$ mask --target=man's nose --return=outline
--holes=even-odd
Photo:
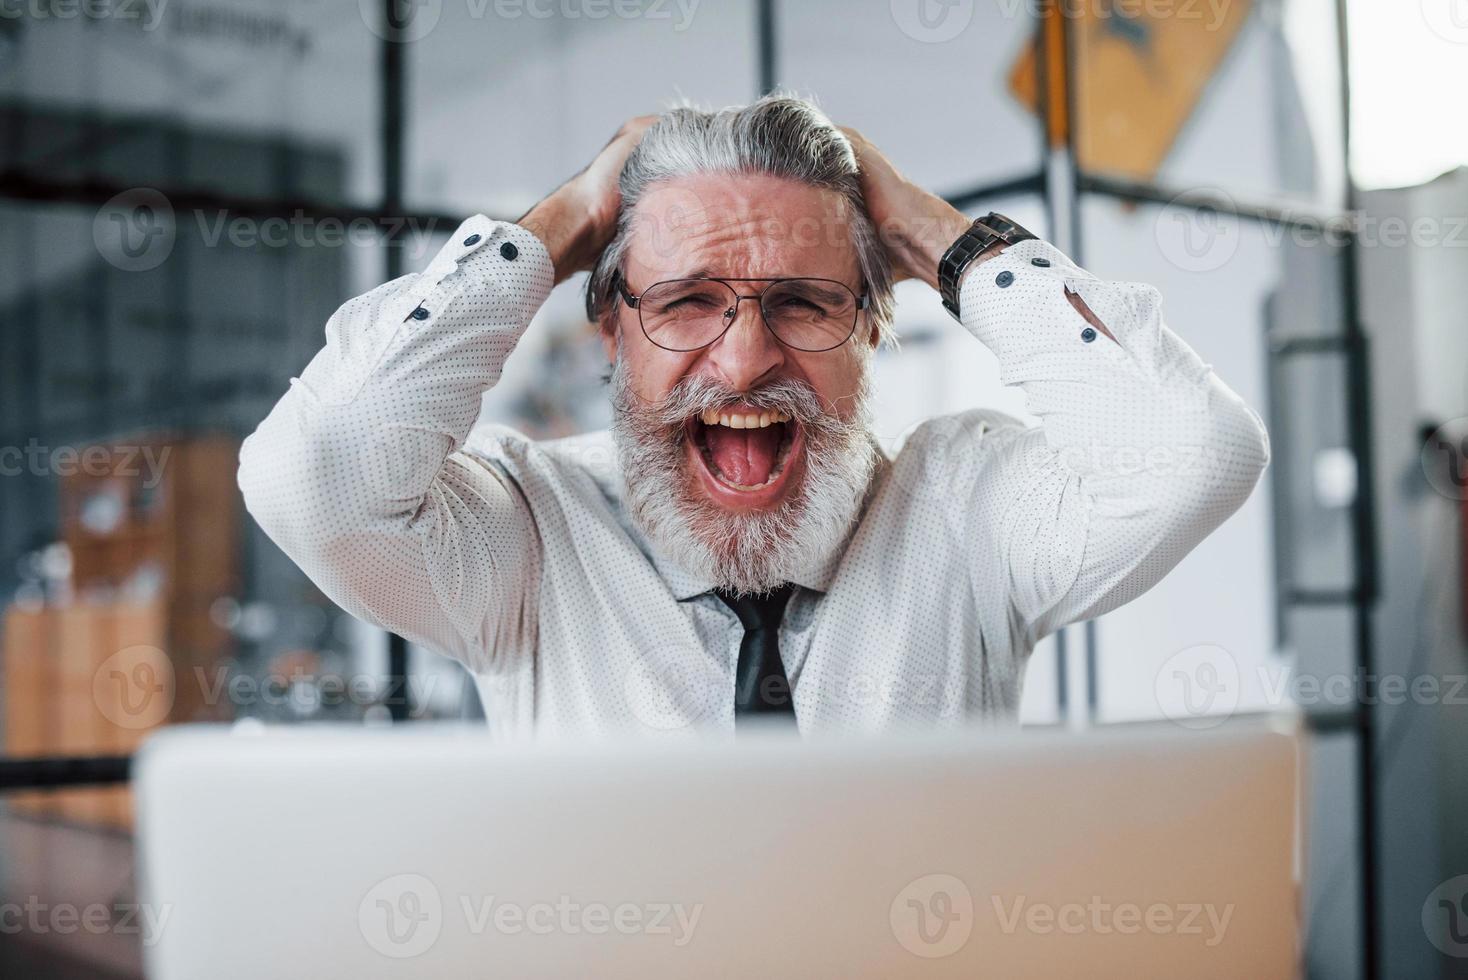
[[[785,363],[785,350],[765,324],[756,298],[743,298],[737,305],[734,320],[722,336],[710,347],[709,360],[724,381],[737,391],[749,391]]]

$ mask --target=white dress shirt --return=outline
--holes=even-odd
[[[709,586],[661,557],[628,519],[615,451],[607,433],[541,443],[500,425],[474,428],[482,397],[552,287],[553,268],[543,243],[521,226],[476,216],[466,221],[423,273],[405,276],[344,304],[326,326],[326,344],[242,448],[239,479],[249,510],[274,541],[343,609],[461,661],[475,676],[491,728],[499,735],[732,732],[734,678],[743,627]],[[1068,623],[1100,615],[1142,594],[1246,500],[1269,458],[1262,422],[1162,320],[1160,294],[1148,285],[1099,281],[1044,241],[1026,241],[971,267],[961,289],[962,326],[997,355],[1003,383],[1021,385],[1038,428],[989,410],[933,418],[879,466],[863,512],[841,551],[811,557],[783,619],[778,639],[802,733],[855,732],[1015,719],[1027,658],[1038,639]],[[1064,297],[1066,286],[1078,293],[1115,338],[1092,329]]]

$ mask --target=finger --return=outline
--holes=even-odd
[[[618,138],[625,137],[630,138],[635,142],[640,139],[644,132],[661,118],[655,114],[648,114],[631,118],[625,122],[617,134]]]
[[[603,152],[621,141],[633,138],[635,143],[647,129],[658,120],[659,116],[654,114],[634,117],[625,120],[603,146]]]

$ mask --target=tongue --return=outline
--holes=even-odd
[[[756,486],[767,482],[774,467],[784,428],[780,423],[763,428],[747,429],[734,429],[719,425],[705,427],[705,441],[719,472],[726,481],[746,486]]]

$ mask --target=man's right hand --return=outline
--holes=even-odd
[[[546,246],[554,265],[554,280],[558,284],[577,272],[590,270],[615,233],[620,201],[619,180],[623,165],[647,128],[657,120],[657,115],[645,115],[629,119],[586,167],[537,204],[517,222],[538,237]]]

